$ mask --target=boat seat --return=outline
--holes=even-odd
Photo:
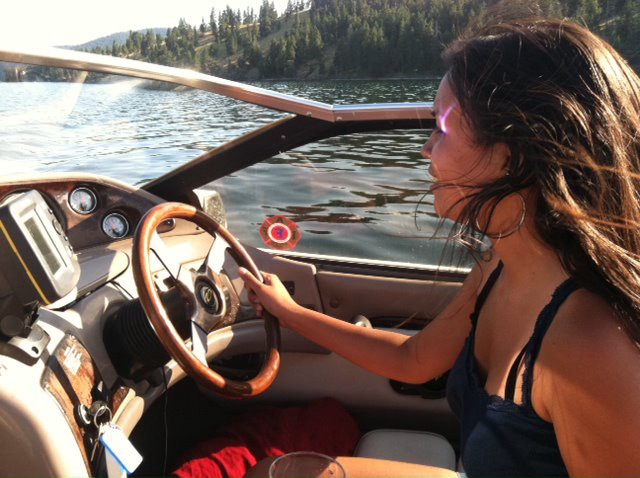
[[[434,433],[419,431],[391,429],[381,429],[368,432],[359,441],[353,456],[359,457],[383,459],[439,467],[456,471],[456,456],[453,447],[443,436]]]

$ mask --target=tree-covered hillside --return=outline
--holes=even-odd
[[[96,50],[99,48],[105,49],[106,47],[110,48],[115,43],[120,44],[124,44],[129,37],[131,36],[132,32],[119,32],[95,39],[79,45],[71,46],[67,46],[66,48],[81,50]],[[167,28],[154,28],[150,32],[157,34],[163,39]],[[142,30],[143,34],[148,30]]]
[[[440,75],[444,68],[440,55],[442,50],[471,20],[485,15],[495,2],[490,0],[290,0],[285,13],[278,15],[272,2],[264,0],[258,12],[248,9],[242,12],[229,6],[218,12],[213,9],[200,25],[190,25],[182,19],[176,27],[168,29],[164,38],[150,31],[145,33],[132,32],[123,45],[114,42],[110,47],[96,49],[101,53],[140,59],[167,65],[193,68],[218,76],[242,79],[272,78],[375,77]],[[570,18],[586,25],[612,43],[637,69],[640,64],[640,0],[539,0],[538,4],[542,15]]]

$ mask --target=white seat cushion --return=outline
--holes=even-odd
[[[456,459],[455,452],[450,443],[440,435],[432,433],[419,431],[387,429],[369,431],[361,438],[356,448],[354,455],[360,457],[383,459],[418,464],[440,467],[456,471]]]

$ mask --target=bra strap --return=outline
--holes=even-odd
[[[505,399],[509,400],[514,401],[516,383],[518,375],[518,371],[520,367],[520,364],[525,353],[527,348],[526,344],[516,358],[513,363],[509,372],[506,383],[505,388]]]

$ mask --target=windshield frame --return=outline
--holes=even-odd
[[[333,105],[225,79],[190,70],[148,63],[141,61],[57,48],[27,48],[13,49],[0,46],[0,61],[44,66],[120,75],[151,80],[163,81],[221,95],[249,103],[275,110],[331,122],[362,120],[373,120],[434,119],[433,102],[413,103],[391,103],[348,105]]]

